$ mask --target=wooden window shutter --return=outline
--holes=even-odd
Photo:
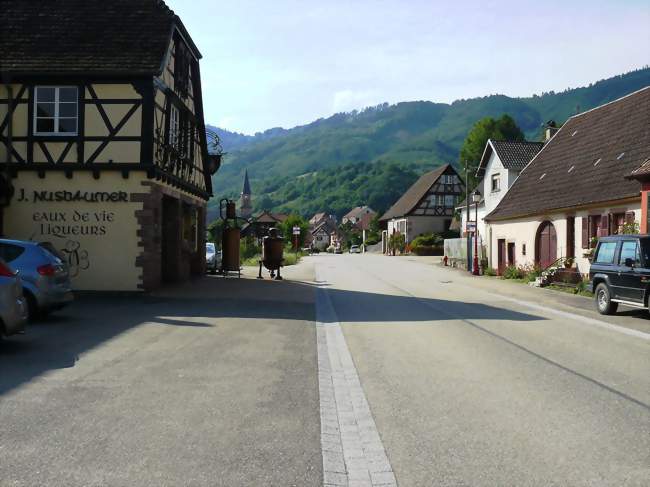
[[[625,214],[625,222],[626,224],[630,224],[635,222],[635,215],[634,211],[627,211]]]
[[[582,248],[584,249],[588,249],[589,247],[589,217],[582,217]]]
[[[609,234],[609,214],[604,214],[601,216],[600,231],[600,236],[608,236]]]

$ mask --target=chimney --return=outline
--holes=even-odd
[[[544,142],[548,142],[559,129],[557,126],[556,122],[553,120],[549,120],[545,125],[545,138]]]

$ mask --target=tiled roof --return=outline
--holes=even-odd
[[[431,187],[447,170],[451,164],[445,164],[435,170],[426,173],[419,178],[380,219],[383,221],[392,219],[402,217],[410,213],[425,195]]]
[[[489,139],[478,168],[477,174],[486,168],[488,161],[493,150],[495,151],[503,165],[507,169],[522,170],[539,151],[540,151],[544,144],[543,142],[517,141],[495,140]]]
[[[650,176],[650,157],[644,161],[642,165],[632,171],[629,176],[631,178],[647,180]]]
[[[0,74],[63,74],[155,75],[160,73],[174,24],[179,28],[198,57],[200,56],[177,16],[160,0],[0,0]]]
[[[366,206],[358,206],[349,211],[343,218],[349,218],[347,219],[354,218],[360,218],[364,215],[368,213],[375,213],[370,207]]]
[[[640,193],[640,183],[626,177],[643,164],[650,155],[650,86],[627,96],[570,118],[521,173],[494,211],[487,216],[487,220],[508,219],[546,213],[551,211],[628,198],[638,197]]]
[[[329,235],[333,233],[337,233],[339,231],[338,230],[335,224],[328,219],[324,221],[314,228],[311,232],[311,234],[315,234],[321,230],[322,230]]]

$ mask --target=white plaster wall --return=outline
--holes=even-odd
[[[504,238],[507,243],[515,242],[515,259],[517,265],[535,265],[535,238],[540,224],[545,221],[551,221],[555,227],[557,238],[557,254],[558,258],[566,256],[567,248],[567,219],[568,213],[557,213],[524,219],[518,219],[501,222],[493,222],[487,225],[489,247],[488,252],[490,266],[496,269],[498,261],[498,250],[497,241]],[[583,255],[588,249],[582,249],[582,225],[587,221],[586,217],[590,215],[600,215],[608,213],[622,213],[628,211],[635,211],[635,221],[639,222],[641,217],[640,201],[625,205],[609,206],[576,211],[572,213],[575,217],[575,240],[574,244],[577,269],[583,274],[588,274],[590,265],[588,258]],[[526,255],[523,254],[523,244],[526,244]]]

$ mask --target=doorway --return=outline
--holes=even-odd
[[[498,239],[497,244],[497,249],[498,257],[497,274],[502,275],[505,270],[506,266],[506,239]]]
[[[177,270],[178,264],[177,260],[180,252],[180,234],[181,230],[180,219],[180,208],[179,201],[168,196],[163,196],[162,201],[162,210],[161,219],[162,223],[161,248],[161,276],[163,282],[172,282],[178,279]]]
[[[514,266],[516,265],[515,258],[515,244],[514,242],[510,242],[508,243],[507,244],[507,265],[510,266]]]
[[[545,269],[553,264],[557,259],[557,236],[556,231],[553,225],[550,221],[544,221],[538,228],[536,239],[536,263],[543,269]]]

